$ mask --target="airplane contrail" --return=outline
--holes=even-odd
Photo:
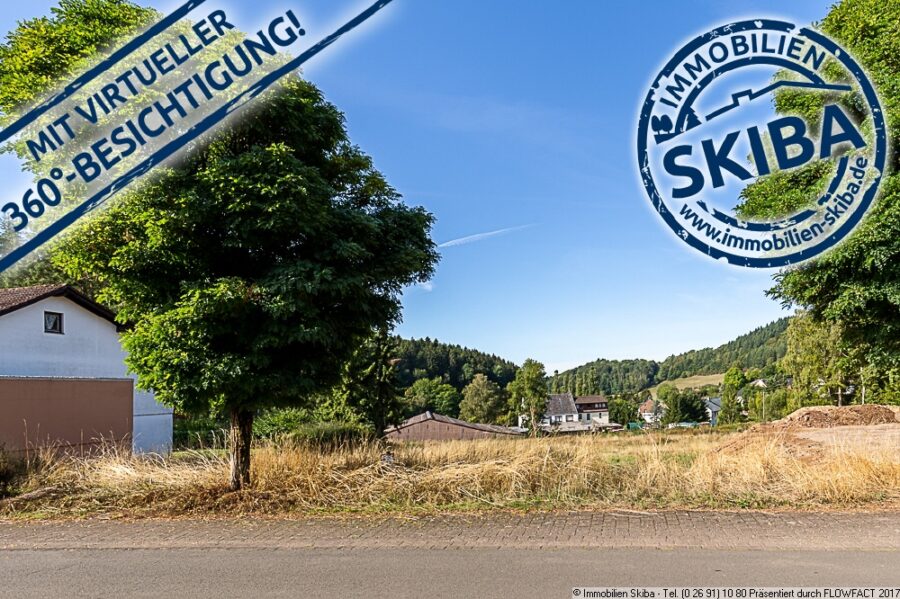
[[[440,244],[437,246],[440,248],[452,247],[472,243],[514,231],[529,228],[534,226],[534,224],[529,224],[518,226],[505,228],[487,232],[475,234],[447,241]]]

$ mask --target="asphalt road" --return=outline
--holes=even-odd
[[[233,548],[227,549],[139,549],[19,550],[0,552],[0,597],[283,597],[332,598],[336,597],[447,598],[474,597],[541,598],[570,597],[572,586],[756,585],[761,586],[895,586],[900,584],[900,552],[677,550],[631,549],[554,549],[532,550],[502,549],[430,550],[414,549],[276,549]]]
[[[528,598],[570,598],[573,586],[900,586],[900,511],[832,513],[661,511],[579,511],[544,513],[491,512],[479,515],[450,515],[340,518],[169,520],[0,521],[0,597],[255,597]]]

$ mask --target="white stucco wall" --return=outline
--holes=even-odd
[[[124,361],[125,356],[115,325],[65,298],[51,297],[7,314],[0,316],[0,376],[29,376],[83,378],[136,378],[128,373]],[[151,393],[135,389],[133,400],[134,411],[133,446],[136,452],[169,452],[172,444],[172,410],[157,403]],[[44,333],[44,314],[45,310],[63,314],[64,334]]]

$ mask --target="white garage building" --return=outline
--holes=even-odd
[[[18,430],[31,419],[26,438],[42,425],[44,440],[67,445],[87,444],[85,439],[116,427],[115,437],[129,440],[135,452],[169,452],[172,445],[172,411],[155,401],[153,393],[134,389],[134,376],[128,373],[119,336],[120,329],[110,311],[67,285],[43,285],[30,287],[0,289],[0,421],[5,421],[7,444],[17,445],[22,433]],[[120,412],[113,422],[109,413],[116,410]],[[59,441],[49,439],[48,435],[57,437]]]

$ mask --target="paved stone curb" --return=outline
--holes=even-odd
[[[415,518],[411,517],[277,520],[271,519],[99,521],[22,523],[0,521],[0,549],[44,549],[213,548],[422,548],[445,549],[492,548],[532,549],[549,548],[682,548],[763,550],[780,549],[805,550],[900,550],[900,512],[852,513],[786,513],[678,511],[652,512],[579,512],[556,513],[448,515]]]

